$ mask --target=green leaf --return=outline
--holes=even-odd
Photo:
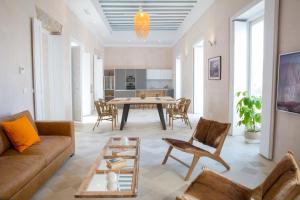
[[[260,123],[261,123],[261,114],[260,113],[256,113],[254,116],[254,118],[255,122]]]
[[[261,101],[260,100],[256,100],[255,103],[255,105],[256,109],[260,110],[262,105],[261,106]]]

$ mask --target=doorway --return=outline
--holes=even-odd
[[[202,58],[204,57],[203,40],[195,45],[194,46],[194,59],[193,78],[193,102],[194,114],[199,114],[197,115],[203,116],[203,88],[204,76],[203,78],[204,71],[203,64],[204,59]]]
[[[35,120],[66,120],[65,103],[66,96],[65,95],[65,77],[65,73],[63,65],[63,37],[58,34],[52,34],[42,27],[42,23],[37,19],[33,19],[33,24],[32,28],[33,32],[33,58],[34,66],[33,70],[34,78],[34,84]]]
[[[181,60],[179,56],[177,59],[176,57],[176,71],[175,76],[176,74],[175,81],[176,86],[175,93],[176,99],[178,99],[182,97],[181,90],[181,75],[182,77],[181,70]]]
[[[81,94],[82,89],[81,86],[81,48],[78,43],[74,42],[71,42],[71,61],[72,81],[72,116],[74,121],[82,121]]]

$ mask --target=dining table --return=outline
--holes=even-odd
[[[163,130],[167,130],[166,125],[163,108],[163,105],[176,104],[176,100],[171,97],[166,96],[162,97],[147,97],[143,98],[139,97],[117,98],[115,98],[107,102],[107,104],[116,105],[123,105],[122,120],[121,118],[120,130],[124,130],[123,129],[127,121],[130,108],[131,105],[135,105],[154,104],[156,105],[161,123]]]

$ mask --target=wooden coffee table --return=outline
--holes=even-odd
[[[138,190],[138,177],[139,169],[140,147],[140,139],[137,137],[128,137],[129,141],[127,145],[123,145],[120,137],[111,137],[108,141],[95,161],[86,177],[84,179],[75,196],[77,198],[117,198],[136,197]],[[122,158],[126,160],[126,167],[119,169],[109,169],[106,165],[106,160],[113,158]],[[115,191],[109,191],[107,188],[107,174],[112,171],[116,173],[118,177],[118,189]]]

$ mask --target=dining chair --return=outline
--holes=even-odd
[[[117,105],[113,104],[109,105],[111,106],[113,111],[116,115],[116,123],[118,123],[118,109]],[[104,100],[106,99],[99,98],[98,101],[104,103],[108,103]]]
[[[208,120],[201,117],[192,136],[189,141],[184,141],[171,138],[163,138],[164,141],[169,144],[169,147],[162,163],[163,164],[167,163],[168,157],[170,157],[179,162],[188,168],[189,168],[188,172],[185,178],[186,182],[189,179],[198,161],[202,157],[208,157],[217,161],[224,165],[224,167],[228,170],[230,169],[229,165],[220,157],[220,154],[225,140],[231,125],[230,123],[222,123],[212,120]],[[191,165],[189,165],[170,154],[174,147],[176,150],[182,151],[189,154],[193,154],[193,159]],[[210,147],[214,148],[214,152],[208,151],[193,144],[194,141],[199,142]]]
[[[172,109],[180,109],[183,105],[186,99],[183,97],[182,98],[176,99],[176,103],[174,104],[167,104],[166,107],[166,121],[169,121],[169,117],[168,119],[169,116],[168,116]]]
[[[95,127],[98,127],[101,121],[104,120],[111,121],[112,123],[112,131],[116,125],[117,117],[117,112],[115,108],[111,105],[108,104],[104,101],[98,100],[100,101],[94,101],[94,104],[96,108],[98,116],[94,126],[93,129],[94,132]]]
[[[177,105],[173,106],[171,104],[169,111],[169,125],[171,125],[173,131],[174,124],[174,120],[180,119],[188,126],[192,129],[192,128],[188,115],[188,110],[191,103],[191,100],[189,99],[184,99],[176,106]]]
[[[221,175],[206,168],[204,168],[202,172],[189,186],[184,193],[176,198],[176,200],[215,200],[219,199],[226,200],[294,200],[298,197],[300,197],[300,171],[298,166],[291,152],[288,152],[275,167],[267,177],[260,185],[253,189],[251,189],[243,185],[236,183],[229,179]]]

